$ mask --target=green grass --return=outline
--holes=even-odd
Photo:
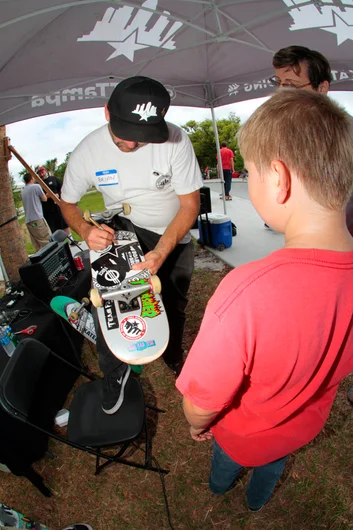
[[[92,212],[96,212],[101,211],[105,209],[104,202],[101,193],[97,192],[91,192],[93,193],[88,193],[79,201],[78,205],[81,210],[84,211],[88,209]],[[28,255],[32,254],[36,251],[30,240],[29,235],[24,226],[23,230],[25,247]],[[72,231],[73,238],[77,241],[81,241],[82,239],[76,232]],[[25,219],[23,218],[19,220],[19,223],[22,227],[25,223]]]

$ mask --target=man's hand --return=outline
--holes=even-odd
[[[90,226],[87,222],[87,229],[84,231],[83,238],[86,242],[88,246],[91,250],[101,250],[112,244],[114,237],[114,230],[110,227],[104,224],[101,225],[104,230],[101,230],[94,226]]]
[[[195,429],[195,428],[191,426],[190,428],[190,432],[192,439],[198,442],[209,440],[213,438],[213,436],[212,432],[208,429]]]
[[[150,271],[151,275],[155,275],[158,271],[162,265],[165,260],[165,255],[161,252],[155,249],[145,255],[145,261],[132,265],[132,270],[140,270],[147,269]]]

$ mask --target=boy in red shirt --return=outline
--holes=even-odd
[[[184,409],[193,440],[202,441],[215,437],[209,484],[213,493],[222,494],[233,487],[243,466],[254,468],[246,493],[249,510],[258,511],[268,501],[283,471],[288,455],[311,441],[324,427],[341,380],[353,370],[353,240],[346,227],[345,209],[353,187],[353,131],[350,117],[342,108],[322,94],[303,90],[288,89],[279,91],[255,112],[240,131],[239,146],[249,172],[249,192],[252,203],[264,221],[277,231],[285,234],[285,247],[262,259],[236,268],[221,283],[208,305],[200,330],[176,385],[184,397]]]

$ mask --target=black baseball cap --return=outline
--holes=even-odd
[[[170,97],[168,92],[164,86],[157,81],[147,77],[141,76],[134,76],[126,79],[120,82],[115,88],[108,102],[108,108],[110,115],[110,125],[112,133],[119,138],[123,140],[147,143],[163,143],[167,141],[169,136],[168,128],[164,118],[170,104]]]

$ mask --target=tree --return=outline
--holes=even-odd
[[[193,145],[200,167],[215,167],[217,163],[216,158],[217,153],[216,148],[215,138],[212,120],[208,119],[198,122],[191,120],[181,127],[187,132]],[[240,127],[240,118],[235,115],[235,113],[230,113],[228,119],[217,120],[217,126],[220,143],[226,142],[228,147],[235,153],[234,166],[239,171],[244,168],[244,162],[239,152],[237,141],[237,134]]]
[[[9,174],[11,186],[13,198],[16,210],[16,214],[19,215],[19,209],[21,205],[22,200],[21,195],[21,191],[18,187],[12,174],[11,173]]]
[[[57,162],[58,162],[57,158],[52,158],[54,159],[48,160],[44,163],[46,164],[43,164],[45,168],[46,168],[49,175],[54,175],[56,174],[57,166],[58,165]]]
[[[70,152],[66,154],[65,161],[58,166],[55,173],[55,176],[61,180],[63,180],[64,175],[68,162],[71,152]]]
[[[7,160],[5,159],[4,139],[6,136],[6,130],[5,126],[0,126],[0,246],[2,258],[8,275],[11,282],[15,282],[19,280],[19,267],[27,260],[27,253],[25,248],[20,226],[16,218],[16,210],[13,198]]]

